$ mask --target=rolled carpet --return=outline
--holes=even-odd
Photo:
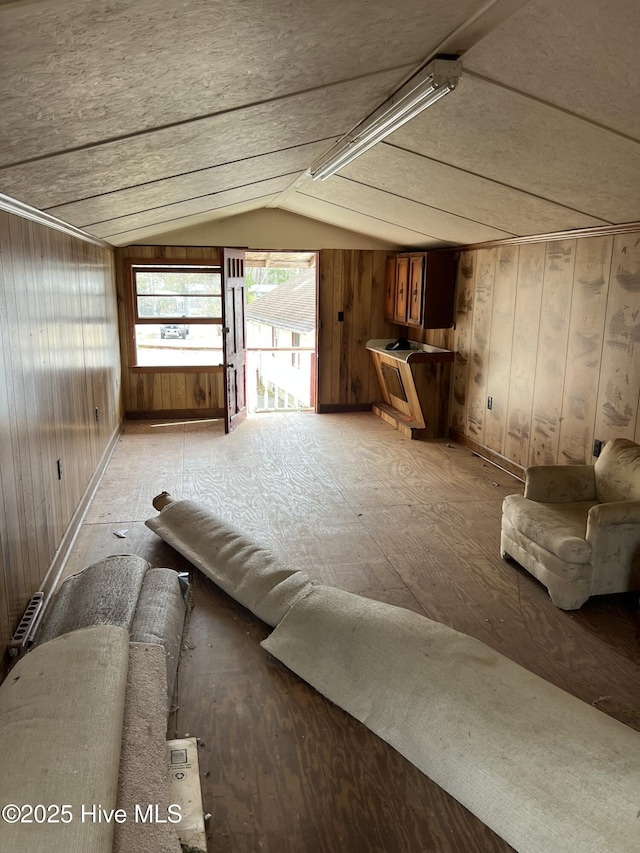
[[[127,684],[127,698],[124,715],[117,805],[127,814],[127,820],[115,825],[113,853],[182,853],[175,825],[170,822],[167,810],[169,803],[168,771],[166,753],[166,685],[165,650],[163,645],[131,642],[129,648],[129,664]]]
[[[112,853],[114,822],[106,817],[115,810],[129,648],[127,630],[113,626],[97,626],[68,633],[37,647],[17,663],[0,687],[0,754],[2,762],[0,777],[0,807],[38,805],[46,810],[31,815],[31,823],[7,822],[7,812],[0,821],[0,851],[37,853]]]
[[[214,516],[209,510],[193,501],[182,500],[167,502],[159,515],[146,521],[146,525],[181,554],[228,594],[269,625],[274,626],[281,620],[297,598],[315,584],[306,573],[286,566],[273,553],[247,538],[240,530]]]
[[[148,561],[133,555],[112,556],[88,566],[80,572],[67,578],[62,584],[45,616],[37,637],[37,643],[42,644],[65,633],[78,629],[98,625],[115,625],[130,630],[145,575],[149,565]]]
[[[407,610],[324,586],[315,586],[300,598],[261,646],[329,699],[369,727],[521,853],[636,853],[639,849],[640,734],[528,671],[474,639]]]
[[[318,584],[303,573],[286,568],[274,556],[194,502],[180,501],[166,504],[160,516],[146,523],[227,592],[276,629],[261,646],[328,698],[375,732],[521,853],[637,853],[640,765],[640,734],[522,668],[477,640],[412,612]]]
[[[131,643],[161,644],[164,648],[166,663],[166,685],[167,707],[170,707],[174,691],[186,611],[186,604],[182,594],[177,572],[167,568],[157,568],[146,571],[131,629]]]

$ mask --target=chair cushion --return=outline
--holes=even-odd
[[[605,503],[640,500],[640,445],[626,439],[617,439],[607,442],[595,463],[596,490],[598,502]]]
[[[585,540],[588,511],[597,503],[593,501],[585,501],[570,503],[544,503],[529,500],[520,495],[512,495],[505,498],[503,505],[503,513],[515,529],[566,562],[582,564],[587,563],[591,560],[591,545]]]

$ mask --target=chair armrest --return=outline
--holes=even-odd
[[[549,503],[563,503],[596,500],[596,488],[594,467],[590,465],[562,465],[552,466],[542,465],[527,468],[525,472],[525,484],[524,497],[533,501]]]
[[[622,501],[620,502],[602,503],[591,508],[588,514],[588,529],[591,528],[627,524],[631,525],[636,524],[640,526],[640,501]]]

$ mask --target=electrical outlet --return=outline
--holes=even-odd
[[[344,320],[344,311],[338,311],[338,322],[343,322]]]
[[[493,400],[492,396],[488,396],[487,401],[487,408],[488,410],[492,410],[493,406]]]
[[[99,421],[99,409],[96,405],[95,410],[95,422],[98,423]]]
[[[593,456],[598,457],[602,451],[602,447],[604,442],[601,440],[595,439],[597,440],[594,440],[593,452]]]

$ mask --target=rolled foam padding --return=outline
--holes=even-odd
[[[157,568],[147,570],[141,589],[131,631],[131,642],[159,644],[164,648],[166,661],[166,673],[167,705],[170,705],[173,695],[185,618],[186,608],[177,574],[174,570],[166,568]]]
[[[165,648],[160,644],[130,643],[126,701],[124,716],[117,806],[125,811],[128,820],[115,825],[113,853],[181,853],[181,848],[172,815],[168,815],[169,795],[166,736],[166,699]],[[152,819],[148,819],[150,806]]]
[[[93,806],[107,813],[116,807],[118,776],[129,646],[127,630],[112,626],[96,626],[65,634],[36,648],[17,663],[0,686],[0,753],[2,764],[0,776],[0,808],[9,804],[47,807],[46,821],[40,822],[44,813],[33,813],[31,823],[0,821],[0,850],[35,853],[112,853],[114,821],[99,820],[100,811],[92,812]],[[51,806],[68,806],[67,812],[56,812]]]
[[[111,556],[89,566],[77,574],[71,576],[63,582],[51,606],[46,612],[36,641],[40,644],[70,631],[91,626],[111,624],[130,630],[144,577],[149,565],[148,561],[133,555]]]
[[[287,567],[271,552],[248,539],[241,531],[214,516],[209,510],[195,502],[185,500],[168,503],[157,516],[146,521],[146,525],[199,569],[228,594],[269,625],[274,626],[282,619],[294,602],[314,584],[305,572]]]
[[[410,611],[324,586],[315,586],[299,599],[262,646],[326,697],[361,721],[467,808],[520,853],[636,853],[640,848],[640,734],[528,671],[478,641]]]

